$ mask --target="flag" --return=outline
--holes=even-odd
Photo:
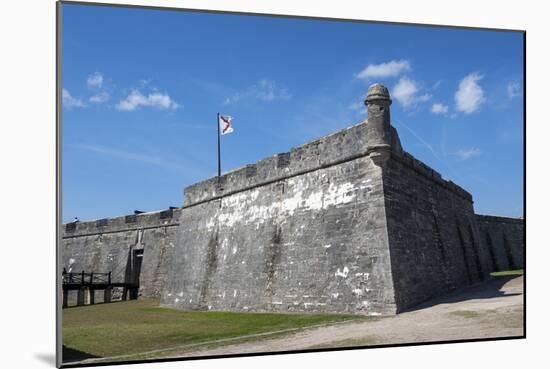
[[[226,134],[231,133],[233,132],[232,121],[233,118],[229,116],[219,115],[219,119],[220,133],[222,135]]]

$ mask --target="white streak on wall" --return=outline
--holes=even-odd
[[[219,223],[225,227],[232,227],[237,222],[243,222],[260,224],[279,215],[291,216],[298,210],[319,210],[352,202],[361,190],[372,187],[366,184],[370,181],[366,180],[359,183],[348,182],[340,184],[330,183],[328,187],[322,187],[306,195],[304,190],[313,188],[307,179],[298,181],[288,180],[289,193],[279,202],[270,200],[269,205],[257,205],[257,200],[264,191],[258,188],[228,196],[222,199],[222,210],[218,217],[218,222],[214,216],[206,223],[206,227],[210,229]]]
[[[349,272],[349,268],[348,270],[347,266],[344,266],[343,270],[341,272],[339,268],[338,268],[335,274],[335,276],[339,276],[345,278],[347,278]]]

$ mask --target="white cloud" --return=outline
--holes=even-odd
[[[128,111],[133,111],[142,106],[148,107],[152,107],[163,110],[169,109],[176,110],[179,106],[169,95],[160,93],[156,91],[145,96],[140,91],[133,89],[127,97],[119,102],[116,106],[117,110]]]
[[[467,160],[480,155],[482,151],[478,148],[469,148],[467,149],[462,149],[454,153],[459,159],[460,160]]]
[[[356,75],[356,78],[367,80],[371,78],[375,78],[394,77],[405,71],[410,70],[410,65],[408,61],[404,60],[393,60],[386,63],[376,64],[369,64],[361,71]]]
[[[425,102],[431,99],[431,95],[429,94],[418,95],[419,89],[417,82],[406,77],[401,77],[398,83],[393,87],[392,97],[394,98],[406,108],[412,107],[413,106],[420,102]]]
[[[67,108],[78,107],[84,107],[85,105],[82,101],[81,99],[78,99],[72,96],[69,92],[69,91],[64,88],[62,90],[62,100],[63,106]]]
[[[425,102],[429,101],[432,97],[432,95],[427,93],[426,93],[422,95],[417,97],[416,100],[416,102]]]
[[[103,91],[99,93],[90,97],[89,100],[90,102],[95,103],[102,103],[108,101],[110,98],[110,94],[105,91]]]
[[[225,99],[224,104],[231,104],[246,100],[258,100],[266,102],[270,102],[276,100],[287,100],[292,97],[287,88],[279,86],[275,81],[263,79],[242,92],[238,92]]]
[[[434,103],[431,108],[431,112],[435,114],[446,114],[448,111],[448,106],[440,103]]]
[[[511,99],[512,99],[521,95],[521,85],[517,82],[509,82],[507,86],[507,90],[508,98]]]
[[[460,81],[458,89],[455,94],[456,110],[468,114],[472,113],[478,110],[483,102],[485,101],[484,92],[480,85],[477,83],[484,77],[476,73],[471,73]]]
[[[94,89],[98,89],[102,87],[103,85],[103,76],[100,72],[96,72],[93,74],[88,76],[87,81],[87,86],[90,88]]]

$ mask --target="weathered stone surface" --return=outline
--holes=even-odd
[[[384,188],[392,270],[398,310],[403,310],[430,298],[484,279],[488,273],[487,258],[484,250],[480,245],[479,235],[470,195],[455,186],[450,186],[422,163],[415,160],[412,164],[393,156],[384,169]]]
[[[107,219],[107,224],[100,225],[95,221],[71,223],[64,226],[62,237],[61,253],[64,267],[67,272],[112,272],[112,281],[117,282],[131,282],[136,272],[133,268],[137,250],[144,250],[139,275],[140,295],[144,297],[159,297],[166,278],[166,261],[173,249],[180,209],[173,209],[171,217],[161,218],[161,212],[145,213],[134,216],[125,216]]]
[[[481,215],[476,215],[478,226],[479,224],[481,242],[483,247],[489,257],[491,271],[498,271],[525,268],[524,256],[525,238],[524,219],[517,219],[493,216]]]
[[[182,210],[176,250],[169,264],[168,278],[162,298],[162,304],[184,309],[199,309],[253,311],[285,311],[391,313],[395,312],[380,170],[366,156],[299,175],[287,177],[215,200],[186,206]],[[331,156],[326,146],[326,155]]]

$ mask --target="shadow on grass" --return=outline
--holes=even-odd
[[[100,356],[93,355],[85,352],[74,349],[71,348],[64,345],[63,344],[62,361],[63,363],[76,362],[81,361],[87,359],[96,358],[100,358]]]
[[[521,295],[521,293],[508,293],[501,290],[504,285],[511,280],[520,277],[517,275],[507,275],[503,276],[493,276],[482,282],[460,289],[458,289],[446,295],[434,298],[422,303],[403,310],[402,312],[408,312],[423,309],[441,304],[453,303],[475,299],[488,299],[506,296],[512,296]]]

